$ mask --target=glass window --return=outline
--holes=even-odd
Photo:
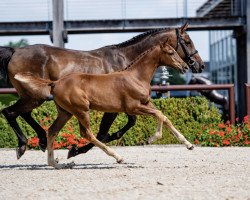
[[[231,37],[228,37],[227,40],[227,59],[230,63],[232,58],[231,57],[232,54],[231,53],[232,49],[231,51],[232,47],[231,42]]]
[[[236,41],[233,37],[232,39],[232,60],[233,62],[236,61]]]

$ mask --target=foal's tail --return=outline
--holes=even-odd
[[[14,76],[14,78],[22,83],[22,85],[27,91],[29,95],[35,98],[40,98],[48,100],[50,100],[54,97],[51,94],[51,88],[53,87],[54,83],[54,81],[43,79],[32,74],[32,73],[27,72],[25,73],[19,73]]]
[[[7,68],[10,60],[15,51],[15,49],[11,47],[4,47],[0,46],[0,79],[4,79],[7,83],[8,78],[7,73]]]

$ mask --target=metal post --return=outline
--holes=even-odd
[[[247,67],[246,65],[247,72],[246,70],[247,78],[247,83],[250,83],[250,1],[248,0],[246,2],[246,20],[247,18],[246,23],[247,35],[246,42],[247,48],[246,46],[247,50],[247,58],[246,56],[247,62]]]
[[[64,47],[63,33],[64,29],[64,13],[63,0],[53,0],[53,42],[54,46],[60,47]]]
[[[246,106],[247,114],[250,118],[250,84],[245,84],[245,88],[246,98]]]
[[[235,97],[234,86],[231,86],[228,91],[229,91],[229,105],[230,121],[231,123],[235,123]]]
[[[245,106],[245,98],[242,98],[245,96],[245,92],[244,88],[246,81],[247,83],[248,76],[247,74],[248,68],[247,47],[247,40],[246,42],[247,34],[243,27],[242,29],[238,29],[235,33],[236,33],[237,47],[237,79],[236,83],[237,91],[237,107],[239,120],[242,121],[243,118],[245,114],[246,109]]]
[[[188,7],[187,0],[183,0],[183,17],[187,18],[188,14]]]

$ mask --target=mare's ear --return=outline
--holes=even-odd
[[[186,30],[188,27],[188,22],[185,23],[185,24],[181,26],[180,31],[181,34],[183,34]]]
[[[169,55],[173,55],[175,51],[173,48],[173,46],[172,48],[169,44],[165,43],[164,46],[164,50],[163,48],[164,52],[165,52],[169,54]]]

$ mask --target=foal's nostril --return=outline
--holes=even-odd
[[[201,66],[202,71],[205,67],[205,65],[201,65]]]

